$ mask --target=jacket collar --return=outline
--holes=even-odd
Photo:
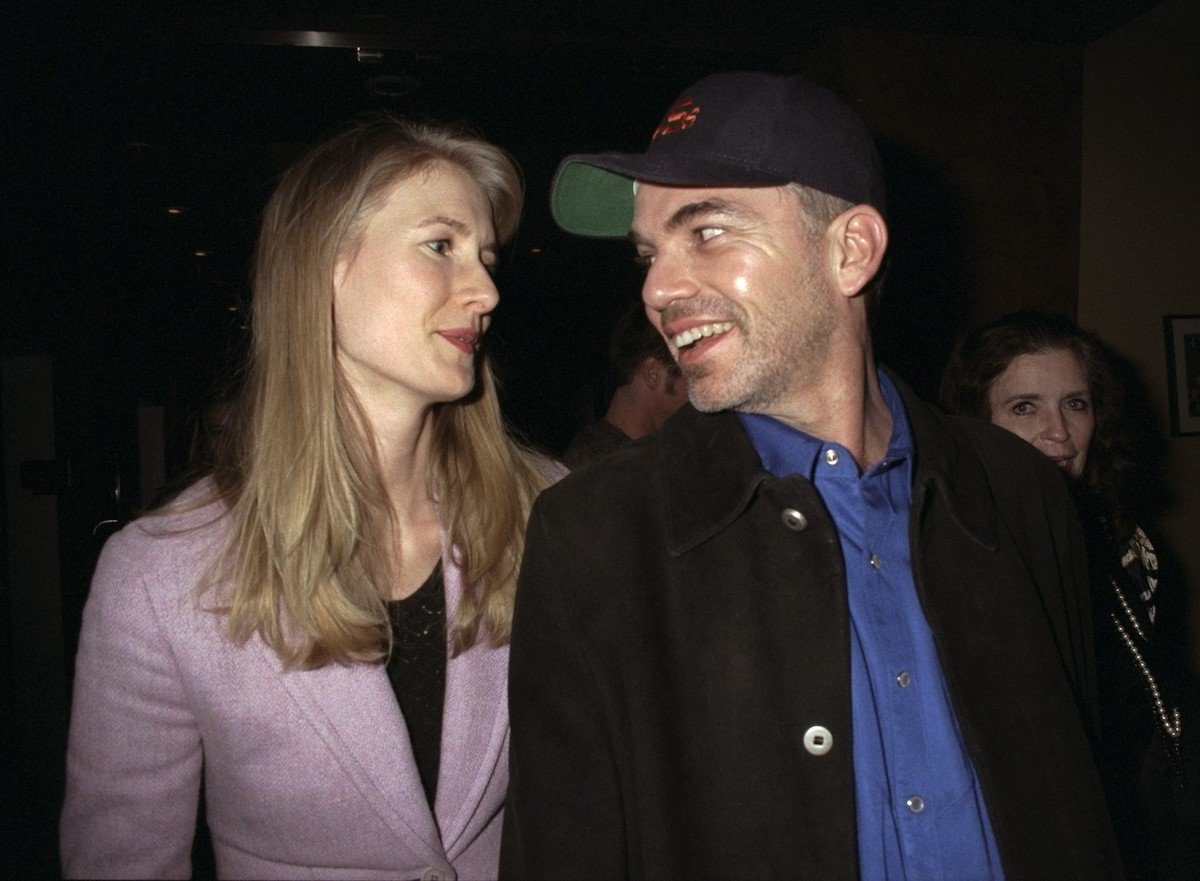
[[[664,424],[657,437],[656,454],[667,516],[668,552],[677,557],[722,531],[748,508],[762,482],[772,480],[736,416],[731,411],[705,415],[686,404]],[[998,525],[993,505],[984,502],[992,497],[984,469],[975,451],[962,443],[960,434],[950,429],[947,417],[920,400],[897,376],[883,367],[898,389],[910,422],[915,448],[913,506],[923,506],[930,492],[936,492],[946,504],[952,521],[970,538],[990,551],[998,547]]]
[[[702,414],[686,403],[665,423],[658,436],[657,452],[667,514],[668,550],[672,556],[679,556],[723,530],[748,507],[759,484],[771,477],[762,467],[758,455],[733,412]]]
[[[936,492],[944,503],[951,519],[968,537],[989,551],[995,551],[999,546],[996,506],[992,502],[992,491],[983,464],[974,448],[965,444],[963,433],[952,428],[950,417],[921,400],[894,373],[887,372],[901,394],[909,419],[915,448],[913,507],[924,505],[931,492]]]

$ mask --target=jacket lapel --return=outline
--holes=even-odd
[[[662,491],[667,512],[668,552],[677,557],[719,533],[740,516],[753,499],[759,485],[770,476],[762,467],[756,451],[733,412],[702,414],[686,403],[664,425],[656,436],[659,473],[662,477]],[[706,467],[698,478],[697,463],[715,467]]]
[[[453,861],[499,808],[503,798],[502,785],[493,805],[483,802],[490,783],[505,772],[508,737],[506,694],[508,647],[495,648],[485,640],[447,661],[439,776],[434,815],[428,809],[405,723],[382,664],[330,664],[315,670],[284,670],[272,651],[262,647],[285,687],[367,803],[400,838],[425,845],[429,862]],[[464,592],[460,570],[451,553],[443,551],[447,624],[453,621]]]
[[[508,732],[506,694],[508,647],[492,647],[485,639],[447,662],[439,776],[435,808],[447,859],[453,860],[489,820],[502,801],[503,786],[492,804],[483,802],[489,785],[508,771],[505,766]],[[464,589],[461,573],[450,552],[444,555],[447,623],[452,622],[462,600]]]
[[[991,551],[998,547],[998,523],[994,505],[982,504],[979,500],[991,500],[992,494],[985,471],[976,451],[959,447],[955,434],[941,424],[947,417],[924,403],[900,380],[891,372],[887,371],[901,395],[913,435],[915,455],[913,509],[919,509],[923,501],[921,494],[931,487],[942,496],[951,519],[963,532],[979,545]]]
[[[443,860],[439,837],[422,789],[407,731],[384,667],[377,664],[330,664],[315,670],[283,670],[276,658],[274,664],[284,685],[364,799],[397,836],[412,844],[421,843],[428,852],[425,857],[436,864]]]

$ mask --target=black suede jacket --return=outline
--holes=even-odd
[[[764,469],[733,414],[704,415],[685,405],[660,431],[572,474],[541,496],[531,518],[510,649],[511,779],[500,870],[506,878],[711,878],[850,879],[858,874],[852,751],[848,603],[836,529],[812,484],[797,476],[777,480]],[[1061,477],[1044,457],[1022,440],[984,423],[950,418],[922,403],[899,382],[917,448],[910,533],[915,582],[936,644],[960,727],[981,784],[1008,880],[1121,878],[1121,870],[1088,738],[1094,719],[1094,680],[1085,556],[1078,521]],[[833,746],[825,752],[805,748],[805,734],[816,727],[828,731]]]

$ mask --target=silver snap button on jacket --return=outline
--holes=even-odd
[[[783,509],[781,517],[785,525],[790,529],[797,531],[803,531],[807,526],[807,519],[801,512],[793,508]]]
[[[811,726],[805,733],[803,740],[805,748],[810,754],[819,756],[828,753],[832,747],[833,741],[832,735],[828,729],[819,725]]]

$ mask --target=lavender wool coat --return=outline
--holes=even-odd
[[[507,784],[508,723],[505,702],[508,649],[477,645],[447,663],[441,761],[434,813],[425,800],[401,711],[381,664],[330,665],[316,670],[284,670],[277,656],[256,636],[240,646],[228,638],[225,617],[204,610],[212,596],[196,597],[197,583],[218,550],[226,523],[210,508],[138,520],[109,539],[101,555],[86,608],[79,648],[67,762],[67,786],[61,826],[62,866],[67,877],[188,877],[202,772],[218,875],[235,878],[491,878],[496,876],[502,808]],[[448,621],[462,598],[461,572],[445,549],[443,555]]]

